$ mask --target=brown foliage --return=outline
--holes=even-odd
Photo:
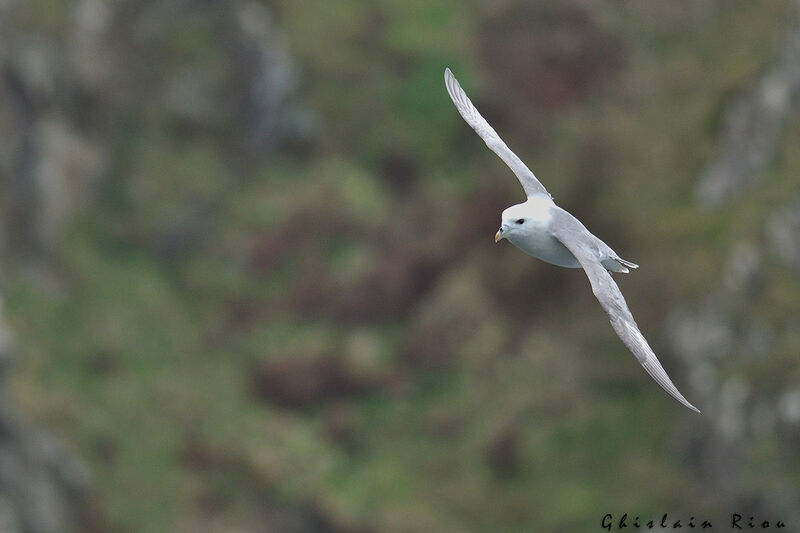
[[[251,371],[251,389],[254,395],[263,401],[275,404],[288,409],[301,409],[324,403],[332,400],[359,394],[375,387],[376,383],[370,378],[358,375],[343,359],[327,353],[303,357],[283,357],[260,362]]]
[[[485,451],[485,459],[487,464],[495,475],[502,477],[508,477],[518,470],[520,459],[520,437],[519,432],[515,426],[509,426],[502,429],[488,444]]]
[[[484,25],[480,53],[491,73],[489,77],[499,83],[504,79],[507,86],[504,91],[519,106],[506,101],[503,108],[508,110],[525,109],[551,110],[574,104],[585,97],[602,82],[618,71],[624,63],[623,45],[611,34],[598,25],[589,9],[576,2],[516,3]]]

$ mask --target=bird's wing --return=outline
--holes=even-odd
[[[588,276],[594,294],[609,317],[613,328],[623,342],[653,379],[672,396],[687,407],[699,413],[700,411],[684,398],[672,382],[638,327],[619,288],[599,259],[598,239],[591,234],[580,222],[567,212],[559,209],[554,211],[554,217],[551,223],[551,232],[577,259]]]
[[[528,197],[538,194],[543,194],[551,197],[544,186],[540,183],[533,173],[508,147],[496,132],[480,114],[463,90],[448,67],[444,75],[446,88],[451,98],[462,117],[478,134],[485,142],[487,146],[501,158],[513,171],[522,185]]]

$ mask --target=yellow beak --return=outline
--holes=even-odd
[[[494,238],[494,242],[497,243],[502,237],[502,230],[498,230],[495,235]]]

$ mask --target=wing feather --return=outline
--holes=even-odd
[[[582,266],[588,277],[594,294],[609,317],[612,327],[626,346],[633,354],[649,375],[666,391],[686,407],[700,413],[679,391],[673,383],[639,329],[619,288],[609,273],[599,260],[599,248],[595,243],[596,239],[580,222],[565,211],[561,210],[555,212],[551,226],[553,235],[572,253]]]
[[[484,141],[488,147],[500,157],[512,170],[522,185],[528,197],[538,194],[542,194],[552,197],[538,180],[533,173],[508,147],[496,132],[481,115],[463,90],[448,67],[444,75],[446,88],[451,98],[462,117],[476,132]]]

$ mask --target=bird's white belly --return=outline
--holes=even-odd
[[[535,231],[529,231],[522,235],[514,235],[509,237],[509,240],[516,246],[524,252],[554,265],[570,268],[579,268],[580,264],[574,256],[563,244],[550,234],[545,225],[532,228]]]

